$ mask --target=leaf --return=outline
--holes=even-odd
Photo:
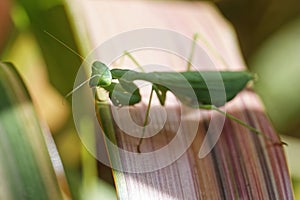
[[[75,52],[79,52],[77,46],[75,43],[75,39],[72,33],[71,26],[65,9],[60,0],[49,0],[45,1],[31,0],[18,0],[17,2],[23,7],[27,14],[31,24],[30,25],[31,30],[34,34],[40,47],[48,69],[50,81],[61,94],[65,95],[72,88],[76,73],[81,64],[81,59]],[[49,33],[65,44],[74,51],[73,53],[67,48],[46,34],[45,31]]]
[[[0,62],[0,91],[1,95],[0,104],[0,175],[2,182],[0,185],[0,199],[63,199],[46,146],[45,139],[28,92],[25,87],[20,77],[14,68],[12,64]]]

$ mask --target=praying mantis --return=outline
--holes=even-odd
[[[245,71],[190,71],[191,61],[193,54],[194,46],[197,36],[195,34],[190,57],[188,61],[187,70],[184,72],[153,72],[145,73],[141,67],[141,66],[131,54],[125,51],[123,55],[127,55],[143,72],[139,72],[127,69],[110,69],[103,63],[99,61],[95,61],[92,66],[92,73],[89,82],[89,87],[100,87],[106,90],[109,94],[109,98],[115,106],[131,106],[141,102],[141,97],[138,86],[134,84],[134,81],[139,80],[150,82],[152,87],[143,125],[143,132],[141,137],[137,146],[137,150],[140,154],[141,152],[140,148],[142,143],[146,125],[148,120],[154,91],[161,105],[164,106],[166,101],[166,93],[169,92],[173,93],[183,104],[195,108],[210,110],[214,110],[247,128],[255,133],[263,136],[267,139],[272,141],[273,140],[255,128],[249,125],[230,114],[223,111],[218,108],[234,98],[235,96],[245,88],[249,81],[254,80],[254,75],[249,72]],[[218,99],[212,105],[209,89],[217,91],[223,89],[220,87],[225,87],[226,101],[220,100],[219,102]],[[181,77],[184,77],[196,94],[196,102],[192,102],[188,95],[190,94],[184,91],[189,90],[181,82]],[[219,81],[215,79],[217,73],[221,75],[224,85],[214,84],[214,88],[208,88],[205,82],[213,83]],[[280,142],[280,144],[285,144],[284,142]],[[205,81],[203,78],[205,76]]]
[[[240,120],[234,116],[217,108],[222,106],[227,102],[231,100],[247,86],[248,82],[254,79],[254,75],[249,72],[245,71],[191,71],[191,63],[197,38],[197,34],[195,34],[187,66],[187,70],[183,72],[150,72],[146,73],[137,61],[129,52],[125,51],[123,55],[126,55],[140,68],[141,72],[128,69],[109,69],[109,67],[100,61],[94,61],[91,67],[92,69],[91,77],[69,93],[67,96],[69,96],[85,83],[89,82],[90,88],[100,87],[107,91],[111,102],[116,106],[132,106],[141,102],[142,97],[140,93],[140,88],[133,82],[139,80],[150,82],[152,86],[143,124],[143,131],[137,147],[137,152],[141,153],[141,146],[145,132],[145,128],[148,122],[153,95],[154,91],[161,105],[164,106],[166,101],[167,92],[171,92],[181,103],[191,107],[199,109],[214,110],[245,127],[257,134],[271,141],[273,140],[255,128]],[[212,89],[216,92],[221,91],[225,89],[226,99],[216,99],[213,103],[211,100],[209,89]],[[181,81],[183,77],[194,92],[196,98],[192,98],[187,91],[188,89]],[[216,74],[218,74],[222,77],[223,84],[217,84]],[[206,84],[207,81],[213,85],[213,88],[208,88]],[[57,40],[54,36],[47,32],[46,33]],[[280,141],[279,145],[287,144]],[[96,96],[96,95],[94,100],[98,100]],[[59,42],[66,46],[66,45],[60,41]]]
[[[99,61],[95,61],[92,66],[92,71],[91,78],[89,82],[90,87],[100,87],[106,90],[109,94],[109,98],[115,106],[131,106],[141,102],[141,96],[138,88],[133,81],[138,80],[146,81],[152,83],[152,87],[146,113],[145,120],[143,124],[143,129],[146,125],[148,120],[151,103],[153,96],[153,92],[155,92],[161,105],[164,106],[166,101],[166,93],[171,92],[184,104],[195,108],[215,110],[223,114],[237,122],[258,133],[259,131],[242,122],[233,116],[226,113],[217,108],[219,106],[223,106],[225,102],[221,101],[212,105],[209,90],[204,82],[209,81],[214,82],[214,73],[220,73],[225,87],[226,97],[226,102],[227,102],[234,98],[247,84],[253,78],[252,74],[244,71],[236,72],[223,71],[223,72],[206,71],[200,72],[196,71],[176,72],[152,72],[148,73],[135,71],[126,69],[110,69],[103,63]],[[196,99],[191,99],[186,92],[190,88],[186,88],[185,85],[180,82],[181,76],[185,78],[196,94]],[[140,146],[143,140],[142,136],[137,147],[137,151],[140,152]],[[222,89],[220,85],[216,84],[214,90],[220,90]],[[204,81],[203,77],[203,74],[210,79]],[[192,100],[196,101],[198,102],[193,102]],[[142,135],[144,135],[144,130]]]

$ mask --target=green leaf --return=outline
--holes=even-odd
[[[62,199],[62,195],[54,171],[46,145],[44,136],[37,117],[30,97],[20,77],[12,65],[8,63],[4,63],[0,62],[0,91],[1,95],[0,104],[0,175],[1,179],[0,190],[0,199]]]
[[[66,10],[60,0],[48,0],[44,1],[32,0],[16,0],[24,9],[30,21],[30,27],[36,38],[46,63],[50,80],[53,85],[60,93],[64,95],[69,92],[73,85],[77,71],[81,64],[81,60],[80,56],[76,55],[63,45],[56,41],[48,35],[47,35],[45,31],[51,34],[75,52],[79,52],[75,40],[67,14]]]

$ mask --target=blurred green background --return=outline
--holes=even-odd
[[[97,169],[88,165],[92,160],[82,147],[77,135],[71,118],[70,99],[63,103],[64,95],[68,93],[73,86],[75,75],[81,63],[80,59],[65,48],[55,42],[42,31],[46,30],[59,38],[77,52],[78,48],[65,9],[60,0],[46,0],[42,1],[32,0],[0,0],[0,50],[1,60],[13,62],[17,66],[29,89],[42,119],[48,123],[56,143],[64,165],[71,192],[74,199],[92,199],[94,195],[102,195],[103,199],[115,199],[112,177],[106,172],[110,170],[102,166]],[[243,54],[250,70],[258,74],[259,80],[254,87],[266,106],[267,113],[277,130],[289,145],[286,150],[289,165],[293,181],[293,185],[296,198],[300,199],[300,161],[297,156],[300,152],[300,78],[296,77],[300,74],[300,2],[296,0],[288,0],[284,1],[274,0],[265,1],[257,0],[220,0],[215,3],[222,13],[233,25],[236,30]],[[98,171],[101,179],[96,178]]]

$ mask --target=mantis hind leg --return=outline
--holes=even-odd
[[[217,107],[213,105],[200,105],[199,108],[202,109],[210,110],[214,110],[226,117],[232,120],[245,127],[256,134],[261,136],[275,144],[283,145],[287,145],[286,143],[281,141],[279,142],[274,142],[272,138],[268,137],[267,135],[255,128],[242,121],[234,116],[228,113],[223,111]]]

